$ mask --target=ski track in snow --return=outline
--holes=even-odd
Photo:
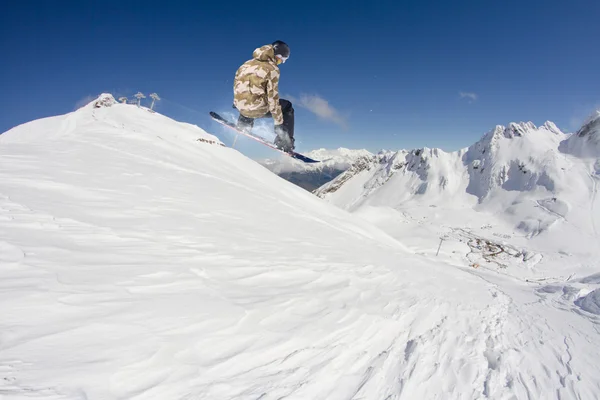
[[[536,202],[537,206],[545,211],[550,214],[557,217],[560,220],[565,220],[565,217],[562,215],[554,211],[549,209],[548,207],[544,206],[540,200],[537,200]]]
[[[136,107],[117,105],[110,109],[83,109],[69,116],[60,126],[69,134],[41,143],[0,142],[0,386],[0,398],[87,399],[482,399],[599,399],[597,320],[573,303],[596,282],[593,278],[573,284],[581,289],[567,298],[548,286],[525,284],[493,271],[454,265],[454,260],[413,254],[385,233],[289,184],[231,149],[194,142],[199,133]]]

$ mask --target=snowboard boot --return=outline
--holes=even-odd
[[[286,135],[277,135],[274,141],[275,146],[279,149],[287,153],[291,153],[294,149],[294,147],[293,138],[291,141],[290,138]]]
[[[249,133],[252,129],[254,124],[254,120],[255,119],[246,117],[241,114],[240,113],[237,123],[237,128],[242,131]]]

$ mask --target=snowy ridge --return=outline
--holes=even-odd
[[[328,399],[486,399],[597,398],[600,392],[597,301],[600,284],[597,264],[588,264],[587,276],[531,284],[471,265],[501,251],[465,229],[452,231],[471,245],[468,261],[458,258],[459,245],[446,243],[438,256],[427,238],[415,245],[415,238],[423,237],[425,225],[414,224],[407,246],[366,221],[329,204],[277,176],[200,129],[132,105],[113,104],[105,94],[98,109],[95,102],[71,114],[27,123],[0,136],[0,397],[8,399]],[[449,156],[432,150],[410,155],[379,154],[382,163],[407,167],[417,176],[436,177],[425,165]],[[501,261],[509,269],[522,262],[536,264],[536,255],[505,244]],[[402,174],[380,175],[384,188]],[[363,208],[375,214],[384,208]],[[375,173],[378,167],[357,173]],[[394,228],[404,224],[395,218]]]
[[[342,208],[353,210],[362,205],[368,198],[371,202],[371,196],[381,191],[386,193],[381,195],[389,203],[400,203],[409,199],[416,195],[435,192],[439,194],[445,190],[456,190],[456,180],[452,180],[455,164],[459,162],[461,153],[450,154],[438,149],[424,148],[410,151],[402,150],[397,152],[387,151],[381,152],[367,160],[363,160],[353,166],[333,181],[318,189],[315,193],[320,197],[326,198]],[[393,186],[388,182],[396,182],[393,187],[400,184],[404,190],[391,192],[385,188]],[[376,199],[372,205],[382,205]],[[444,160],[441,162],[432,162],[432,160]]]

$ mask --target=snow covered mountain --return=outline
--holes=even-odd
[[[116,104],[111,95],[106,95],[73,113],[30,122],[0,135],[0,395],[2,399],[319,399],[510,399],[598,398],[600,391],[599,363],[600,268],[596,259],[562,255],[571,277],[547,277],[538,252],[519,248],[511,243],[490,243],[466,229],[453,208],[445,217],[457,240],[447,239],[436,258],[438,235],[416,215],[442,212],[441,207],[411,209],[412,223],[368,208],[398,229],[409,227],[406,245],[370,223],[331,204],[282,179],[199,128],[132,105]],[[391,168],[396,157],[415,162],[409,169],[432,178],[434,173],[415,164],[422,158],[455,159],[433,151],[422,154],[378,155]],[[506,264],[486,267],[485,260]],[[377,192],[395,180],[399,170]],[[457,192],[452,180],[444,186]],[[385,169],[378,176],[387,180]]]
[[[504,185],[515,183],[514,190],[526,190],[527,183],[521,178],[519,183],[511,182],[521,174],[514,174],[515,168],[523,173],[524,159],[539,166],[538,159],[532,156],[530,151],[543,154],[556,148],[567,137],[553,124],[548,122],[538,129],[531,123],[511,123],[508,127],[498,126],[471,147],[450,154],[438,149],[423,148],[410,151],[382,152],[374,156],[367,162],[361,162],[339,178],[317,191],[317,195],[337,201],[345,200],[344,206],[350,208],[358,206],[392,179],[390,186],[406,185],[400,191],[401,198],[387,199],[398,204],[419,195],[426,199],[439,195],[445,196],[463,193],[476,196],[479,201],[483,201],[493,190]],[[539,177],[534,173],[533,179],[528,178],[529,188],[538,184]],[[359,190],[351,195],[347,195],[352,189]]]
[[[309,191],[313,191],[328,182],[332,180],[359,160],[371,158],[373,154],[366,150],[353,150],[344,148],[340,148],[335,150],[328,150],[322,149],[314,150],[306,154],[308,157],[319,160],[323,160],[323,162],[315,164],[308,164],[299,162],[292,159],[285,158],[260,160],[259,162],[267,168],[281,177]]]
[[[367,206],[380,206],[396,208],[413,203],[437,206],[442,203],[446,206],[469,207],[502,215],[515,224],[515,228],[529,235],[537,235],[562,218],[578,204],[587,203],[593,206],[600,161],[599,133],[600,119],[596,114],[574,135],[564,134],[550,121],[538,128],[532,122],[498,126],[469,148],[451,153],[427,148],[414,150],[382,153],[373,156],[369,162],[358,163],[334,180],[317,190],[315,194],[351,211]]]

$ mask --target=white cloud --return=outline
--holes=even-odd
[[[97,96],[88,95],[77,101],[74,107],[75,109],[76,110],[88,104],[97,98]]]
[[[329,104],[327,100],[318,95],[314,95],[302,94],[298,100],[292,96],[285,96],[293,102],[293,103],[310,111],[321,118],[335,123],[344,128],[348,127],[347,119],[339,113],[339,111]]]
[[[478,95],[476,93],[470,92],[459,92],[459,95],[461,99],[465,98],[469,99],[469,102],[472,102],[477,100],[478,99]]]

